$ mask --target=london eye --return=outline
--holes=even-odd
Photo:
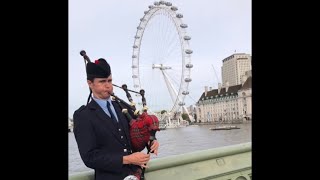
[[[140,21],[135,34],[134,39],[132,55],[132,75],[134,88],[137,90],[143,89],[146,91],[145,96],[148,101],[147,105],[150,111],[155,112],[165,111],[172,115],[182,111],[182,107],[186,111],[184,98],[189,94],[188,87],[189,83],[192,81],[191,74],[191,70],[193,66],[191,62],[191,55],[193,52],[189,45],[191,37],[187,32],[188,25],[182,22],[183,14],[178,12],[178,8],[172,5],[172,3],[163,1],[158,1],[148,7]]]

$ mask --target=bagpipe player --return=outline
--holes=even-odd
[[[74,133],[80,155],[85,165],[90,168],[94,169],[95,173],[95,180],[122,180],[130,175],[134,175],[138,177],[141,175],[141,169],[147,167],[146,165],[150,159],[150,154],[139,151],[135,152],[132,147],[130,132],[130,124],[122,112],[120,106],[111,97],[113,90],[111,68],[108,62],[105,59],[101,58],[92,62],[86,63],[87,83],[90,89],[90,93],[87,105],[84,105],[74,112],[73,118],[74,122]],[[159,146],[158,142],[155,138],[150,145],[150,152],[157,155]]]

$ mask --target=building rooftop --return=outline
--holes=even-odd
[[[247,78],[247,79],[241,88],[241,90],[243,90],[247,89],[252,88],[252,77],[251,76]]]
[[[203,92],[198,101],[198,102],[202,100],[202,98],[208,97],[211,98],[211,97],[215,98],[217,96],[215,95],[222,96],[231,95],[231,93],[233,94],[237,94],[239,90],[243,90],[248,89],[252,87],[252,76],[248,77],[243,85],[242,84],[231,86],[229,86],[227,93],[226,91],[226,87],[222,87],[220,91],[220,93],[218,93],[218,89],[214,89],[210,91],[207,91],[207,96],[205,96],[205,92]]]

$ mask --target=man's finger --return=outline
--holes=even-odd
[[[157,155],[157,150],[154,150],[154,154]]]

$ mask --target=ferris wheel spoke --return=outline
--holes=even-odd
[[[181,46],[178,41],[177,39],[173,39],[172,43],[171,41],[167,49],[166,55],[167,54],[169,55],[167,56],[172,56],[177,55],[181,56]]]
[[[169,22],[167,23],[166,32],[164,38],[164,43],[165,41],[166,45],[170,45],[171,42],[172,44],[172,39],[174,39],[174,35],[176,34],[174,30],[170,29],[169,24],[170,22],[172,25],[172,18],[168,15],[166,13],[166,18]],[[163,49],[165,50],[168,48],[166,47]]]
[[[179,43],[178,39],[174,39],[174,38],[168,43],[167,43],[165,52],[163,53],[164,57],[164,59],[168,59],[169,60],[173,58],[181,57],[181,47]]]
[[[166,19],[166,24],[165,33],[163,37],[164,37],[162,49],[161,53],[164,55],[164,60],[167,55],[168,57],[167,51],[168,53],[168,46],[170,46],[172,41],[172,40],[168,38],[171,38],[173,34],[174,36],[174,32],[170,26],[170,25],[173,26],[172,20],[170,18],[166,17],[167,21]],[[173,40],[175,40],[174,37]]]

